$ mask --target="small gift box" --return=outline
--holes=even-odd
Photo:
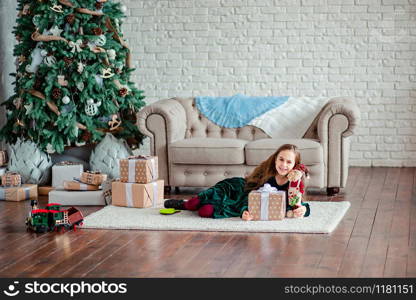
[[[99,185],[107,179],[107,174],[104,174],[98,171],[85,171],[87,172],[83,172],[81,175],[80,181],[87,184],[95,185]]]
[[[145,184],[154,181],[158,179],[158,160],[157,156],[132,156],[126,159],[119,159],[120,173],[120,181],[122,182],[141,183]]]
[[[13,201],[20,201],[30,199],[37,199],[38,195],[38,186],[35,184],[23,184],[23,185],[16,187],[0,187],[0,200]]]
[[[156,207],[163,203],[164,195],[164,180],[157,180],[146,184],[132,183],[127,183],[116,181],[112,183],[112,205],[118,206],[131,207],[141,208],[150,207]]]
[[[100,186],[96,185],[87,184],[76,181],[64,181],[63,184],[63,188],[66,190],[87,191],[90,190],[100,190]]]
[[[83,165],[79,163],[71,162],[67,161],[63,161],[56,164],[52,167],[52,187],[59,188],[57,187],[62,188],[64,183],[64,181],[72,181],[74,177],[75,178],[79,178],[81,174],[83,171]]]
[[[8,162],[8,158],[7,151],[1,150],[0,151],[0,166],[3,166],[7,164]]]
[[[21,175],[15,172],[6,172],[3,176],[2,174],[1,180],[2,186],[8,187],[19,186],[21,185]]]
[[[266,183],[264,186],[257,190],[250,192],[248,196],[248,209],[254,220],[280,220],[284,219],[286,211],[286,195],[284,191],[279,191],[275,188]]]

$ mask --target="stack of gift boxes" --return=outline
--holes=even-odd
[[[102,183],[107,179],[107,174],[94,171],[84,171],[82,164],[64,161],[56,164],[52,167],[52,185],[55,190],[49,192],[49,203],[59,203],[64,206],[73,205],[105,205],[103,194],[101,187]]]
[[[36,184],[22,184],[21,175],[17,173],[13,172],[6,172],[7,168],[6,168],[8,160],[6,151],[0,151],[0,173],[1,179],[0,196],[0,200],[13,201],[20,201],[30,199],[37,199],[38,195],[38,188]]]
[[[164,181],[158,178],[158,158],[155,156],[133,156],[128,158],[119,160],[120,180],[112,182],[112,205],[118,206],[142,208],[151,207],[157,207],[163,204],[164,194]]]

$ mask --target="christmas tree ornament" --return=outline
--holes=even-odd
[[[23,183],[39,184],[40,185],[46,184],[49,180],[52,163],[51,159],[48,154],[40,150],[34,142],[30,141],[23,141],[18,138],[16,143],[12,145],[9,145],[9,152],[10,158],[8,168],[9,171],[16,172],[21,175]]]
[[[18,97],[14,99],[13,102],[14,106],[18,109],[20,109],[21,106],[23,101],[22,98]]]
[[[120,8],[120,10],[124,13],[128,12],[127,11],[127,7],[124,5],[123,4]]]
[[[94,44],[97,46],[103,46],[105,45],[107,40],[105,35],[102,34],[100,35],[95,39],[94,40]]]
[[[54,11],[59,13],[63,13],[62,6],[60,5],[54,5],[51,7],[49,8]]]
[[[124,97],[126,96],[128,92],[127,88],[124,87],[120,89],[119,92],[119,96]]]
[[[68,86],[68,82],[69,81],[65,80],[65,76],[63,75],[59,75],[57,76],[58,82],[61,86]]]
[[[96,103],[95,104],[93,99],[88,99],[87,101],[87,105],[85,107],[85,113],[89,116],[95,116],[98,112],[98,107],[101,106],[101,102]]]
[[[83,82],[81,81],[82,82],[77,82],[76,85],[77,89],[81,92],[84,90],[84,86],[85,87]]]
[[[48,143],[46,147],[46,152],[50,154],[52,154],[56,152],[53,146],[51,145],[53,144]]]
[[[133,154],[131,150],[125,141],[126,140],[115,138],[111,133],[107,133],[104,138],[96,147],[92,153],[90,157],[90,164],[91,170],[96,171],[100,171],[103,173],[107,174],[110,179],[120,178],[119,165],[119,159],[127,158]]]
[[[52,98],[58,100],[56,99],[60,99],[61,97],[62,92],[61,89],[57,88],[53,88],[52,91]]]
[[[100,75],[102,79],[103,78],[110,78],[114,76],[116,74],[112,73],[111,68],[106,68],[108,69],[102,69],[102,74]]]
[[[69,47],[71,47],[71,52],[73,53],[77,52],[81,52],[82,51],[81,46],[83,42],[81,39],[79,39],[75,42],[71,41],[68,43]]]
[[[63,30],[58,28],[56,25],[50,29],[49,32],[51,34],[54,36],[60,36],[60,34],[61,34]]]
[[[33,103],[31,102],[30,104],[24,105],[24,106],[26,110],[26,115],[28,115],[32,112],[33,108]]]
[[[22,11],[22,15],[25,15],[23,16],[30,14],[30,4],[25,4]]]
[[[43,58],[41,54],[41,49],[37,48],[36,48],[32,51],[31,56],[31,61],[30,66],[28,63],[25,68],[26,72],[32,73],[36,73],[39,67],[39,66],[42,62]]]
[[[46,57],[48,54],[48,52],[44,49],[42,49],[40,53],[42,57]]]
[[[70,14],[68,15],[67,15],[65,19],[66,19],[66,22],[71,25],[72,25],[76,22],[75,21],[76,18],[74,14]]]
[[[55,64],[56,62],[56,58],[52,55],[48,56],[46,56],[43,60],[43,61],[47,66],[51,66]]]
[[[103,86],[103,79],[100,75],[96,75],[94,76],[97,84],[101,87]]]
[[[68,96],[64,96],[62,99],[62,101],[64,104],[68,104],[71,100]]]
[[[72,64],[73,60],[73,59],[68,57],[64,57],[63,59],[64,61],[66,66],[68,66]]]
[[[40,22],[42,18],[42,16],[40,15],[36,15],[32,18],[32,22],[35,26],[35,27],[39,28],[40,26]]]
[[[112,119],[108,123],[110,131],[112,131],[119,127],[121,125],[121,121],[118,119],[118,115],[116,114],[115,114],[111,116]]]
[[[107,54],[109,59],[111,60],[115,60],[116,56],[116,51],[113,49],[109,49],[108,51],[107,49]]]
[[[85,65],[81,62],[78,62],[77,67],[77,72],[81,74],[83,72],[84,68]]]
[[[92,29],[92,32],[93,34],[98,36],[103,34],[103,32],[101,28],[100,27],[96,27]]]

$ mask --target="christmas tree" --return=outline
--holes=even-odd
[[[132,73],[130,51],[120,30],[124,16],[121,5],[110,0],[18,0],[18,17],[13,32],[18,42],[14,49],[17,72],[10,75],[15,76],[14,87],[14,95],[2,104],[6,106],[7,123],[0,131],[0,138],[13,145],[18,138],[35,142],[39,148],[50,153],[62,153],[65,146],[79,146],[99,142],[108,131],[118,138],[124,138],[134,150],[141,142],[143,137],[135,124],[137,111],[145,105],[143,91],[137,89],[129,79]]]

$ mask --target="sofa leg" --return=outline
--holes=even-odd
[[[175,194],[181,193],[180,192],[180,190],[178,186],[176,186],[175,189]]]
[[[164,193],[170,194],[171,192],[171,186],[164,186]]]
[[[328,187],[327,190],[327,195],[329,196],[333,196],[339,193],[340,189],[339,187]]]

